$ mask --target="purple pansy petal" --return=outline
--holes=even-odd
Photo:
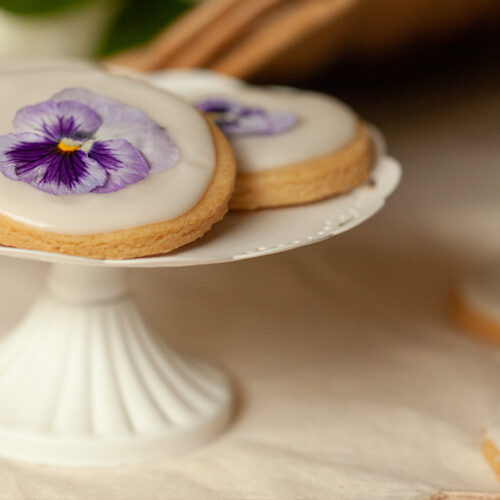
[[[36,142],[41,140],[40,136],[35,134],[25,133],[23,134],[11,134],[0,136],[0,170],[5,177],[15,180],[20,180],[16,172],[16,164],[6,153],[22,142]]]
[[[108,175],[105,184],[93,190],[97,193],[104,193],[116,191],[126,186],[137,182],[145,178],[149,172],[149,166],[142,154],[131,144],[127,141],[122,139],[112,139],[104,141],[95,141],[88,153],[89,158],[94,160],[105,170]]]
[[[261,135],[270,134],[269,117],[267,113],[254,111],[252,112],[247,112],[246,116],[240,115],[237,120],[231,121],[222,121],[220,126],[224,133],[229,136]]]
[[[296,113],[292,112],[272,112],[268,114],[268,133],[273,134],[271,135],[282,133],[292,128],[296,125],[298,121],[298,117]]]
[[[49,100],[33,105],[25,106],[16,113],[13,123],[16,131],[20,133],[27,132],[36,133],[53,140],[57,141],[64,137],[88,136],[92,134],[97,130],[101,123],[99,116],[94,110],[80,103],[68,101],[62,102],[56,102],[53,100]]]
[[[170,167],[177,163],[180,157],[180,153],[172,138],[165,130],[158,126],[154,122],[138,121],[127,121],[110,123],[103,120],[103,124],[96,134],[96,140],[109,140],[117,138],[126,138],[127,141],[140,151],[148,163],[151,172],[157,172]]]
[[[202,111],[208,113],[222,113],[231,112],[238,113],[242,111],[242,106],[238,103],[226,99],[220,98],[209,98],[204,100],[197,103],[197,107]]]
[[[123,138],[139,150],[147,161],[151,172],[161,171],[172,166],[179,160],[180,154],[178,149],[168,132],[155,123],[146,113],[104,96],[95,93],[83,88],[69,88],[56,94],[52,97],[57,102],[65,100],[77,101],[98,111],[103,123],[95,135],[97,140],[105,140]]]
[[[196,104],[199,109],[207,113],[212,113],[212,117],[215,122],[227,136],[236,137],[255,135],[273,135],[285,132],[291,128],[297,123],[298,119],[297,115],[292,112],[269,112],[263,109],[255,107],[245,106],[235,101],[222,98],[208,98]]]
[[[289,112],[254,112],[247,113],[239,118],[236,122],[232,122],[224,123],[221,127],[224,132],[231,136],[258,135],[275,135],[287,131],[295,125],[298,119],[296,114]]]
[[[80,137],[88,137],[95,133],[101,125],[102,121],[98,113],[93,109],[79,102],[67,100],[68,101],[62,101],[57,103],[59,112],[61,113],[61,122],[60,131],[63,136],[70,136],[74,134]]]
[[[83,150],[77,150],[70,153],[62,153],[58,151],[56,142],[49,140],[41,140],[37,142],[23,140],[21,133],[19,137],[13,136],[16,140],[7,145],[7,149],[2,148],[0,160],[0,170],[9,178],[26,182],[36,188],[47,193],[60,195],[75,193],[87,193],[105,183],[107,175],[95,160],[89,159]]]
[[[52,163],[46,172],[42,179],[30,183],[44,192],[57,195],[70,194],[82,194],[91,192],[106,182],[107,176],[105,172],[96,161],[90,159],[84,152],[80,150],[68,155],[60,155],[57,160],[53,159]]]

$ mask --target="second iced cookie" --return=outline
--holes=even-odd
[[[154,84],[187,98],[212,118],[229,139],[235,153],[237,164],[236,188],[230,202],[230,209],[252,209],[300,204],[319,200],[348,191],[368,178],[374,157],[372,142],[363,121],[348,107],[332,97],[318,93],[284,88],[250,86],[238,80],[207,71],[194,70],[190,71],[168,71],[155,74],[152,78]]]

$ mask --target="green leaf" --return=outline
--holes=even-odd
[[[67,10],[72,8],[78,6],[94,3],[98,1],[102,2],[107,0],[0,0],[0,8],[16,14],[27,15],[51,14]]]
[[[189,8],[193,5],[192,0],[125,0],[123,7],[100,45],[98,52],[98,56],[104,56],[121,51],[146,43]]]

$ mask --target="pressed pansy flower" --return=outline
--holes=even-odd
[[[282,133],[292,128],[297,123],[298,118],[296,113],[287,111],[280,112],[272,111],[267,111],[262,108],[247,106],[232,100],[221,98],[210,98],[198,102],[197,107],[202,111],[210,115],[214,121],[227,136],[272,135]]]
[[[46,101],[20,109],[15,115],[13,123],[16,133],[0,136],[0,171],[8,178],[25,182],[42,191],[56,195],[113,192],[143,179],[150,173],[171,167],[179,160],[179,151],[170,135],[143,112],[109,98],[82,88],[64,89]]]

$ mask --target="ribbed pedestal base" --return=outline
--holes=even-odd
[[[197,447],[209,440],[227,424],[231,408],[231,392],[227,379],[218,371],[196,360],[179,355],[150,330],[127,294],[122,270],[68,266],[56,266],[49,280],[49,291],[39,298],[22,321],[0,342],[0,455],[25,461],[62,466],[112,466],[157,460]]]

